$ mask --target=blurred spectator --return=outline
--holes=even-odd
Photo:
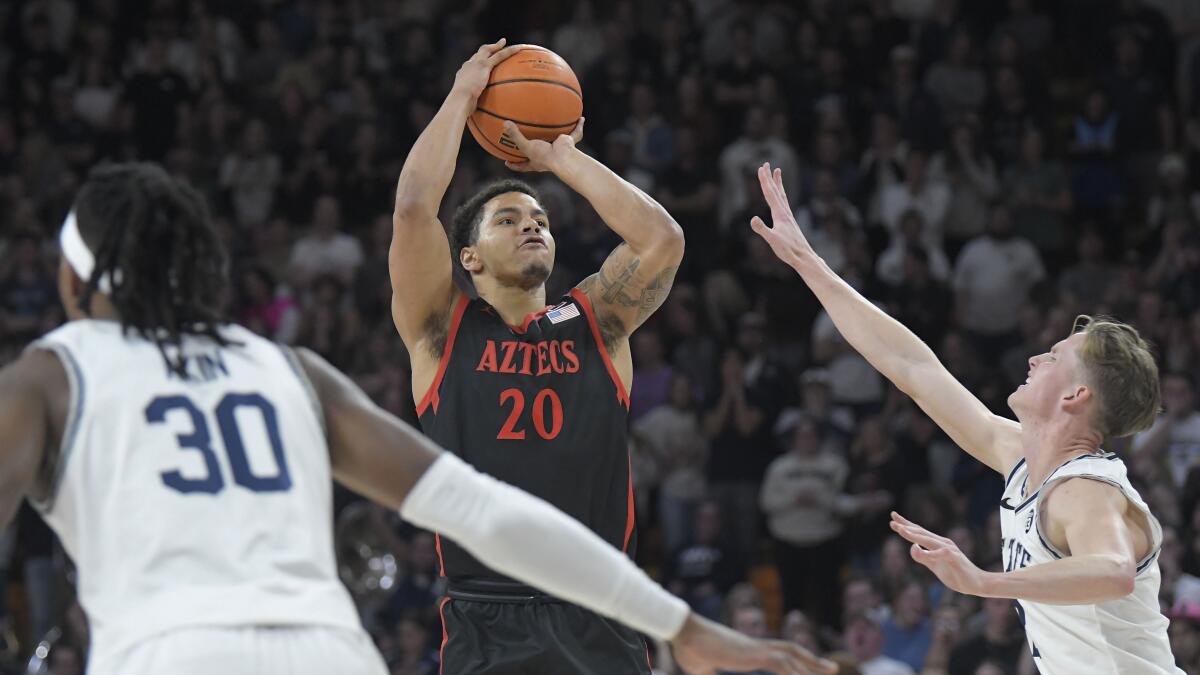
[[[953,295],[944,280],[934,278],[930,265],[931,258],[925,247],[915,246],[905,250],[900,265],[901,277],[888,294],[892,315],[928,344],[939,344],[949,325],[953,304]],[[934,253],[940,255],[940,250],[933,249]]]
[[[429,628],[419,613],[409,611],[404,614],[397,624],[396,653],[388,657],[387,661],[390,675],[433,675],[439,672],[440,664],[438,653],[431,648],[430,641]]]
[[[914,670],[919,672],[922,668],[932,640],[932,623],[929,617],[929,610],[925,589],[918,581],[911,580],[898,588],[891,601],[892,615],[883,623],[883,632],[885,637],[884,654],[907,664]]]
[[[746,577],[746,567],[724,525],[720,505],[713,501],[700,503],[694,512],[694,524],[690,527],[691,535],[685,543],[676,548],[669,549],[663,573],[664,583],[672,592],[688,601],[695,611],[713,620],[719,620],[722,610],[722,600],[732,588]]]
[[[762,196],[757,186],[757,179],[753,180],[753,192],[747,185],[745,176],[750,175],[764,162],[769,162],[773,168],[781,169],[787,192],[792,195],[798,195],[798,160],[794,148],[784,140],[771,136],[768,124],[767,111],[760,106],[751,106],[746,110],[741,135],[721,152],[718,163],[721,174],[721,190],[719,204],[720,224],[725,228],[736,227],[735,216],[746,209],[751,202],[758,203]]]
[[[719,190],[719,175],[710,161],[705,161],[699,154],[699,138],[692,127],[680,127],[675,133],[673,163],[666,168],[657,184],[659,189],[657,198],[684,228],[687,237],[688,254],[682,264],[682,273],[690,278],[695,276],[694,270],[702,270],[718,262],[721,253],[718,238],[716,212]]]
[[[759,393],[745,384],[745,364],[739,351],[731,348],[722,356],[720,388],[706,410],[703,422],[705,434],[710,440],[711,453],[708,468],[708,477],[711,493],[721,504],[722,510],[730,520],[738,545],[739,556],[747,560],[753,559],[759,528],[757,501],[759,486],[766,467],[774,453],[764,410],[765,403]]]
[[[1048,48],[1053,37],[1053,26],[1049,17],[1037,11],[1030,0],[1008,0],[1008,16],[997,25],[996,31],[1014,35],[1023,53],[1032,56],[1040,55]]]
[[[290,344],[295,341],[299,326],[299,314],[295,302],[285,288],[278,287],[270,272],[263,267],[257,266],[243,272],[240,285],[241,301],[238,322],[260,335],[284,344]]]
[[[908,665],[901,661],[884,655],[883,651],[885,636],[879,620],[869,613],[862,613],[851,616],[847,621],[843,648],[857,659],[859,671],[864,675],[915,675],[915,671]]]
[[[1025,640],[1011,599],[985,598],[983,603],[986,620],[980,633],[968,637],[957,645],[950,655],[948,671],[952,675],[974,673],[985,662],[993,662],[1005,672],[1016,672],[1018,660],[1025,648]]]
[[[317,276],[324,274],[331,275],[343,284],[351,282],[356,267],[363,261],[362,248],[357,239],[341,232],[340,209],[338,201],[333,195],[323,195],[317,199],[313,211],[311,232],[293,245],[289,266],[293,281],[299,288],[307,288]]]
[[[902,135],[913,142],[915,146],[923,148],[936,147],[941,135],[941,113],[936,100],[925,88],[918,77],[915,50],[906,43],[893,47],[890,53],[891,67],[883,88],[878,94],[876,103],[878,107],[895,111]]]
[[[892,186],[904,180],[905,174],[905,163],[909,149],[908,141],[900,136],[895,116],[884,109],[874,112],[871,125],[870,141],[861,158],[859,168],[861,179],[859,183],[860,201],[867,202],[867,221],[878,223],[881,219],[881,196]]]
[[[1151,230],[1161,230],[1167,221],[1176,220],[1187,223],[1200,222],[1200,192],[1194,190],[1188,183],[1188,173],[1185,161],[1180,155],[1172,153],[1163,156],[1158,165],[1158,184],[1147,205],[1146,224]]]
[[[1103,303],[1114,275],[1112,268],[1104,261],[1104,242],[1097,230],[1089,228],[1083,231],[1076,240],[1077,250],[1077,261],[1072,265],[1064,269],[1059,277],[1058,289],[1061,294],[1061,301],[1070,308],[1069,314],[1082,314],[1092,312]]]
[[[883,379],[863,357],[850,347],[837,329],[827,312],[821,310],[813,324],[811,340],[813,360],[828,369],[834,402],[852,407],[857,411],[869,411],[878,408],[883,398]]]
[[[925,78],[925,85],[935,98],[947,117],[955,117],[978,110],[986,97],[987,87],[985,73],[974,63],[973,44],[970,32],[964,28],[958,28],[950,35],[947,53],[944,59],[933,64],[929,69]]]
[[[950,264],[940,246],[931,243],[927,235],[927,229],[922,212],[913,207],[901,214],[898,226],[898,236],[894,236],[888,248],[880,254],[876,264],[876,274],[879,280],[892,286],[898,286],[905,282],[908,271],[917,271],[906,267],[909,253],[918,251],[929,277],[938,282],[946,282],[950,274]]]
[[[0,277],[0,324],[0,335],[7,339],[26,341],[32,339],[44,328],[47,315],[58,306],[58,289],[53,276],[43,259],[39,238],[33,232],[24,232],[13,238],[7,260]]]
[[[1019,308],[1026,302],[1033,287],[1046,276],[1039,252],[1029,241],[1016,235],[1009,208],[1000,204],[992,206],[988,232],[966,244],[956,263],[953,287],[957,295],[956,307],[960,325],[969,331],[979,350],[985,354],[999,354],[1014,342]]]
[[[1182,373],[1174,372],[1164,374],[1162,380],[1162,394],[1163,414],[1158,417],[1151,428],[1135,435],[1133,442],[1134,451],[1164,460],[1170,471],[1170,475],[1176,486],[1182,488],[1190,471],[1200,465],[1200,413],[1196,406],[1195,385],[1188,376]]]
[[[673,373],[671,366],[664,359],[663,341],[657,332],[648,327],[635,333],[632,338],[632,347],[635,365],[631,389],[630,420],[635,422],[645,414],[668,402],[671,392]]]
[[[668,551],[674,551],[692,536],[691,526],[696,505],[705,492],[706,486],[705,466],[708,454],[708,440],[704,435],[696,410],[692,384],[685,374],[677,373],[671,377],[669,397],[665,404],[653,409],[632,424],[633,433],[645,442],[656,461],[660,475],[658,514],[663,535],[663,548]]]
[[[1122,148],[1118,145],[1120,120],[1119,115],[1110,109],[1107,96],[1102,90],[1097,89],[1088,95],[1081,115],[1076,117],[1069,149],[1074,159],[1074,201],[1079,208],[1098,210],[1122,205],[1125,189],[1125,180],[1119,161]]]
[[[908,212],[914,210],[920,214],[922,223],[922,239],[927,245],[941,248],[944,230],[944,221],[951,197],[949,188],[939,177],[929,175],[927,157],[923,152],[914,150],[909,152],[906,160],[904,181],[886,188],[880,197],[880,211],[881,221],[894,241],[901,236],[902,222]]]
[[[948,253],[952,258],[968,240],[983,233],[986,227],[988,205],[999,193],[999,183],[995,163],[980,144],[977,135],[977,124],[962,121],[952,128],[948,146],[932,158],[929,171],[935,181],[944,181],[948,186],[951,194],[945,217],[945,234]]]
[[[849,469],[847,462],[826,443],[815,421],[802,416],[795,420],[787,452],[772,462],[767,470],[760,497],[760,504],[768,519],[768,529],[775,541],[775,560],[782,580],[784,608],[800,609],[828,625],[837,625],[837,582],[845,557],[841,540],[842,516],[858,510],[858,500],[843,493]]]
[[[1060,163],[1045,160],[1043,136],[1037,129],[1029,128],[1022,134],[1019,160],[1005,171],[1002,188],[1009,195],[1012,206],[1011,213],[1016,234],[1030,242],[1057,261],[1066,242],[1065,218],[1073,205],[1066,175]]]
[[[266,128],[261,120],[251,120],[244,128],[241,143],[233,154],[227,156],[221,164],[219,182],[221,186],[229,191],[237,223],[244,227],[254,227],[263,224],[270,215],[275,189],[281,178],[281,169],[279,157],[268,152],[266,146]]]

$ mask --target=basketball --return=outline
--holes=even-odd
[[[582,114],[583,106],[581,90],[577,77],[565,60],[550,50],[530,44],[495,66],[467,124],[472,135],[487,152],[499,159],[520,162],[527,159],[512,141],[503,134],[504,120],[514,121],[526,138],[551,142],[560,135],[571,133]]]

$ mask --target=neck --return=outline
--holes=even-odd
[[[501,286],[491,279],[476,276],[475,283],[479,296],[491,305],[509,326],[520,326],[528,314],[542,310],[546,305],[546,296],[544,283],[528,290],[515,286]]]
[[[1097,453],[1102,439],[1096,432],[1086,429],[1081,429],[1075,424],[1056,424],[1052,420],[1040,423],[1021,423],[1022,444],[1029,471],[1028,490],[1037,490],[1054,470],[1069,460],[1084,454]]]

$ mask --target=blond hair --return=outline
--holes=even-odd
[[[1072,333],[1082,333],[1086,336],[1077,356],[1083,370],[1084,383],[1096,394],[1097,407],[1092,416],[1092,423],[1107,439],[1125,436],[1150,428],[1160,410],[1160,388],[1158,368],[1149,345],[1133,327],[1110,318],[1081,315],[1076,318]]]

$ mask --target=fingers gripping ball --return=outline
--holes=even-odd
[[[528,45],[493,68],[487,85],[478,100],[476,109],[468,119],[467,125],[472,135],[487,152],[500,159],[520,162],[526,159],[514,142],[504,134],[503,124],[506,119],[515,122],[525,137],[553,142],[559,135],[571,133],[582,114],[583,106],[580,84],[569,65],[558,55],[542,47]]]

